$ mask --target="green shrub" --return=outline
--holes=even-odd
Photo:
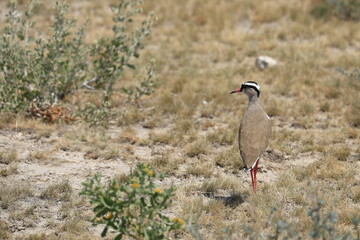
[[[136,168],[125,182],[121,183],[118,179],[114,179],[111,183],[105,186],[100,183],[100,176],[98,175],[83,183],[84,187],[81,193],[89,197],[91,204],[95,206],[93,210],[96,216],[94,219],[94,224],[106,224],[101,235],[103,237],[106,235],[109,228],[118,233],[115,239],[120,239],[124,236],[128,236],[134,239],[167,239],[170,232],[181,228],[184,223],[182,219],[176,218],[170,219],[162,213],[171,203],[171,198],[175,189],[172,187],[163,190],[155,186],[154,179],[161,177],[153,171],[150,167],[143,164],[138,164]]]
[[[39,33],[34,37],[30,33],[37,32],[33,18],[33,10],[38,6],[33,1],[24,13],[19,12],[15,3],[11,3],[11,9],[6,16],[5,22],[0,30],[0,111],[8,111],[17,112],[29,108],[32,102],[40,108],[53,105],[59,100],[81,88],[87,88],[91,90],[101,90],[103,94],[103,100],[108,101],[115,90],[114,83],[119,80],[127,69],[136,69],[132,59],[139,57],[139,51],[144,47],[143,42],[144,38],[150,34],[155,17],[151,14],[141,22],[136,21],[132,18],[141,13],[140,1],[130,0],[121,2],[112,8],[113,16],[113,36],[108,38],[103,37],[94,44],[88,44],[84,42],[86,31],[85,24],[74,31],[76,20],[67,17],[69,5],[65,3],[56,2],[55,7],[54,19],[49,36]],[[141,82],[128,89],[121,88],[125,93],[138,97],[152,92],[154,87],[153,60],[148,66],[147,75]]]

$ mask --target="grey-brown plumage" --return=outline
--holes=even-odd
[[[262,106],[259,99],[260,93],[260,88],[258,84],[254,82],[244,82],[240,88],[231,92],[231,93],[242,92],[247,95],[249,100],[248,105],[241,122],[238,136],[240,153],[246,169],[250,170],[252,181],[253,189],[256,193],[256,177],[257,167],[260,157],[264,152],[268,145],[271,134],[271,121]]]

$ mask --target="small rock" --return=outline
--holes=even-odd
[[[278,64],[277,60],[274,59],[268,56],[260,56],[255,59],[255,64],[260,70],[264,70],[265,68],[272,67],[276,66]]]

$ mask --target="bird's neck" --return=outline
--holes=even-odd
[[[253,96],[248,96],[249,101],[249,105],[252,104],[259,103],[259,98],[255,95],[251,95]]]

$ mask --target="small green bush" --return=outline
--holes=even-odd
[[[79,87],[103,92],[103,102],[109,101],[111,96],[116,90],[114,86],[115,82],[120,80],[127,69],[136,69],[132,59],[139,57],[139,52],[143,47],[144,38],[150,34],[155,17],[152,13],[140,22],[134,19],[134,15],[139,15],[142,11],[140,6],[142,2],[135,0],[121,1],[112,8],[113,16],[113,37],[103,37],[94,44],[89,44],[84,41],[86,33],[86,26],[84,25],[75,30],[76,20],[68,17],[68,4],[57,1],[54,8],[54,21],[50,28],[50,33],[47,38],[44,34],[39,33],[34,36],[30,34],[36,32],[33,11],[38,5],[33,1],[24,13],[18,10],[16,4],[12,0],[11,9],[5,18],[5,22],[0,29],[0,111],[17,112],[29,108],[33,102],[40,108],[53,105],[58,101],[64,99],[66,95],[73,94]],[[117,89],[132,96],[138,97],[142,95],[152,93],[154,86],[153,60],[148,64],[147,75],[142,81],[127,89],[123,88]]]
[[[170,219],[162,213],[171,205],[171,198],[175,189],[172,185],[169,189],[160,189],[155,186],[154,180],[162,177],[153,171],[150,167],[143,164],[138,164],[136,168],[125,182],[121,183],[118,179],[114,179],[110,184],[105,186],[100,183],[101,177],[97,175],[83,183],[84,187],[81,194],[87,196],[90,200],[91,204],[95,206],[93,210],[96,216],[94,219],[94,224],[106,224],[101,236],[105,237],[110,227],[118,234],[115,239],[122,239],[123,236],[128,236],[134,239],[147,239],[151,240],[168,239],[168,235],[173,231],[181,228],[184,223],[182,219],[176,218]]]

